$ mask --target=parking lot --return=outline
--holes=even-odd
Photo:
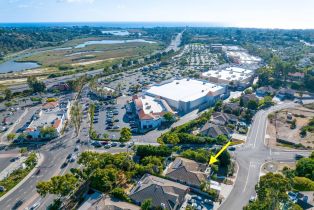
[[[125,107],[126,99],[122,98],[117,100],[117,104],[113,105],[100,104],[96,106],[94,117],[94,123],[93,121],[95,131],[102,136],[106,134],[112,139],[118,139],[120,136],[119,131],[120,133],[121,128],[125,127],[129,127],[128,120]]]

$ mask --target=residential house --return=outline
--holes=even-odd
[[[262,87],[261,87],[256,90],[256,94],[260,96],[273,95],[276,93],[276,90],[270,86],[264,86]]]
[[[280,99],[282,100],[287,99],[293,99],[295,94],[295,91],[291,89],[287,88],[281,88],[278,92],[276,96]]]
[[[180,157],[177,157],[169,166],[166,172],[166,177],[168,177],[172,180],[194,187],[199,188],[203,182],[207,182],[208,180],[210,170],[209,169],[206,164],[202,164],[195,161]]]
[[[259,101],[258,97],[254,94],[245,94],[241,96],[241,100],[242,100],[244,106],[247,106],[249,102],[250,101],[254,101],[258,103]]]
[[[211,121],[213,123],[219,125],[236,124],[238,120],[237,116],[234,116],[236,115],[220,112],[216,112],[212,114]]]
[[[186,196],[189,191],[189,187],[175,182],[154,176],[149,174],[145,174],[137,184],[131,191],[129,196],[136,204],[141,205],[145,200],[150,199],[152,200],[152,207],[160,207],[164,209],[173,210],[181,209],[180,208],[184,201]]]
[[[224,135],[228,137],[229,138],[231,137],[232,131],[230,128],[224,126],[218,125],[211,123],[207,122],[200,130],[200,133],[205,136],[208,136],[214,138],[218,137],[220,135]]]
[[[305,74],[302,72],[297,72],[291,73],[292,72],[288,73],[288,77],[292,80],[299,80],[304,79]]]
[[[239,115],[241,111],[242,107],[238,104],[240,103],[227,103],[223,105],[223,108],[224,112],[232,114]]]
[[[94,193],[89,195],[85,195],[85,202],[77,209],[80,210],[140,210],[140,207],[130,203],[126,202],[113,198],[111,198],[98,192],[94,192]]]

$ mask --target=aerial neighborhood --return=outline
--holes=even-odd
[[[231,210],[285,210],[314,209],[314,32],[310,30],[290,30],[226,27],[202,27],[178,24],[164,26],[145,23],[107,23],[73,24],[69,22],[32,25],[0,25],[0,209],[11,209],[148,210],[166,209],[171,210],[208,210],[212,209]],[[56,1],[60,5],[86,5],[86,12],[97,4],[103,4],[99,1]],[[121,12],[126,6],[120,5]]]

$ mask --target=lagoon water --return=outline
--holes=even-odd
[[[10,60],[3,63],[0,63],[0,73],[4,73],[13,72],[21,71],[29,69],[32,69],[40,67],[41,66],[37,63],[33,62],[17,62],[13,60]]]
[[[128,43],[141,42],[153,44],[151,43],[157,43],[153,41],[149,41],[142,39],[133,39],[131,40],[108,40],[92,41],[88,41],[83,43],[76,46],[75,48],[83,48],[89,45],[106,44],[119,44]]]

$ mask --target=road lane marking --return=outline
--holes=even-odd
[[[242,192],[245,192],[248,182],[250,171],[252,163],[253,162],[250,162],[247,176],[246,180],[245,185]]]

